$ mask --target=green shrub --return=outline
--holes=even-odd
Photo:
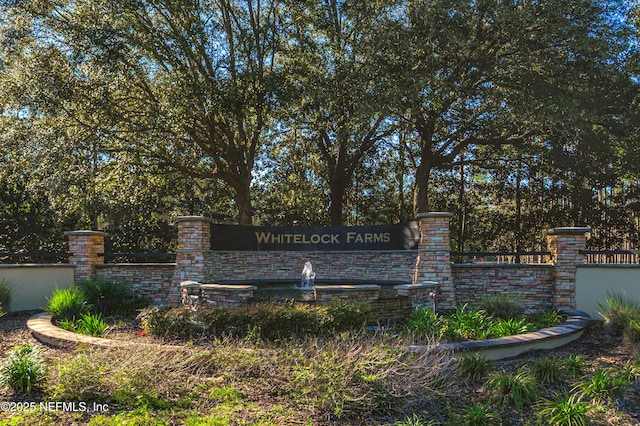
[[[87,313],[89,311],[89,307],[85,299],[84,293],[76,286],[72,286],[67,289],[55,289],[50,298],[47,299],[47,304],[44,310],[51,314],[54,320],[58,320],[67,319],[72,321],[78,319],[83,313]]]
[[[429,308],[422,308],[414,310],[407,320],[406,329],[409,333],[421,339],[431,339],[440,340],[446,332],[447,326],[447,320],[443,317]]]
[[[322,329],[322,333],[326,334],[337,333],[345,331],[359,331],[365,328],[371,317],[371,308],[369,304],[358,302],[350,302],[334,300],[320,308],[318,313],[322,316],[321,325]]]
[[[186,307],[172,308],[163,308],[153,307],[143,310],[139,316],[141,327],[149,333],[165,339],[178,339],[191,338],[202,333],[203,327],[194,321],[194,312],[190,309]]]
[[[0,318],[6,314],[7,313],[3,310],[3,306],[1,302],[0,305]]]
[[[100,313],[105,316],[114,314],[129,315],[137,310],[148,306],[148,302],[142,298],[134,296],[130,283],[122,281],[115,281],[99,277],[97,278],[89,278],[79,281],[78,286],[84,294],[86,300],[92,307],[93,312]]]
[[[534,375],[540,383],[547,384],[557,384],[563,382],[565,375],[565,360],[558,357],[547,356],[543,356],[534,360],[531,365],[531,369]]]
[[[545,424],[553,426],[587,426],[587,414],[590,408],[588,404],[582,401],[581,395],[564,393],[556,396],[553,400],[549,399],[545,400],[538,405],[538,416]]]
[[[604,318],[606,324],[611,330],[613,335],[622,335],[624,331],[632,321],[640,321],[640,303],[630,300],[622,293],[617,293],[607,293],[604,302],[598,303],[599,311],[600,315]]]
[[[457,362],[457,370],[460,376],[467,379],[477,381],[483,378],[492,368],[492,362],[483,355],[476,353],[472,355],[460,358]]]
[[[501,337],[510,336],[521,334],[531,331],[531,325],[525,318],[521,317],[522,318],[499,319],[493,324],[490,325],[488,329],[488,336],[497,338]]]
[[[0,305],[7,313],[10,309],[14,291],[16,287],[14,282],[10,280],[4,278],[0,280]],[[0,313],[2,310],[0,308]]]
[[[456,309],[454,313],[447,317],[448,326],[444,336],[451,341],[457,341],[471,339],[482,339],[486,338],[493,320],[484,310],[478,309],[468,309],[466,304]]]
[[[514,374],[503,371],[493,373],[487,381],[487,387],[493,394],[495,398],[511,404],[520,410],[525,406],[529,405],[537,398],[539,385],[534,376],[533,376],[522,367]]]
[[[35,348],[29,344],[25,344],[11,350],[8,357],[0,366],[0,384],[7,386],[16,392],[30,394],[36,388],[41,386],[44,382],[46,378],[46,367],[44,361]]]
[[[521,305],[510,296],[506,294],[494,294],[488,295],[482,297],[479,303],[479,309],[484,310],[489,315],[497,319],[509,320],[522,316],[524,311]]]

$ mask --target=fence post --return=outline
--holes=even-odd
[[[178,246],[176,252],[176,268],[174,273],[172,290],[168,296],[167,302],[171,307],[180,304],[181,298],[181,292],[180,283],[183,281],[193,281],[204,283],[210,274],[208,273],[209,269],[211,248],[211,226],[212,219],[201,216],[182,216],[174,218],[178,228]]]
[[[565,307],[576,308],[576,273],[577,265],[584,264],[584,254],[579,253],[586,248],[586,234],[592,231],[590,227],[561,227],[547,230],[547,239],[548,249],[552,254],[554,261],[554,276],[553,305],[556,307]]]
[[[417,218],[420,235],[416,265],[412,283],[417,284],[427,281],[433,281],[438,284],[437,295],[437,304],[439,308],[450,309],[455,308],[456,300],[455,287],[453,282],[450,255],[451,251],[450,247],[449,224],[452,213],[444,212],[429,212],[418,214]]]
[[[104,239],[107,234],[100,231],[80,230],[65,232],[64,235],[68,237],[69,250],[71,254],[68,262],[74,266],[74,282],[95,276],[95,264],[104,264]]]

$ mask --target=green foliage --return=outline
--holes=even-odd
[[[498,426],[502,424],[501,417],[497,411],[493,410],[486,406],[479,404],[473,404],[468,406],[463,407],[462,412],[458,415],[455,416],[457,423],[458,424],[466,426]]]
[[[564,370],[570,377],[575,378],[580,376],[584,373],[587,364],[584,356],[577,354],[572,354],[564,359]]]
[[[482,354],[475,353],[475,354],[468,356],[464,356],[459,359],[457,363],[457,372],[464,378],[476,381],[478,381],[484,377],[492,368],[492,362]]]
[[[553,327],[558,325],[562,323],[564,317],[560,311],[556,310],[546,310],[527,316],[528,320],[531,322],[533,330],[539,330],[545,328]]]
[[[486,385],[495,398],[511,404],[519,409],[534,402],[538,395],[539,385],[535,377],[528,372],[524,367],[520,367],[517,373],[509,373],[503,370],[492,374],[489,378]]]
[[[530,324],[525,317],[519,317],[521,318],[499,319],[489,326],[488,332],[488,336],[497,338],[525,333],[532,330],[531,322]]]
[[[115,281],[99,277],[97,278],[88,278],[78,282],[78,286],[84,294],[87,302],[91,305],[94,312],[107,316],[112,314],[129,315],[137,310],[147,306],[148,302],[134,295],[130,284],[122,281]]]
[[[533,374],[540,383],[549,385],[561,383],[564,379],[565,373],[566,360],[560,357],[546,356],[538,357],[531,363],[530,367]]]
[[[77,330],[79,333],[94,336],[99,336],[103,333],[106,328],[106,324],[102,318],[102,314],[84,313],[86,314],[81,314],[78,324]]]
[[[263,339],[272,340],[336,334],[351,331],[356,332],[363,331],[370,317],[370,308],[362,303],[336,301],[316,308],[302,303],[265,303],[236,307],[203,309],[195,311],[186,308],[164,309],[154,308],[144,311],[142,315],[142,327],[149,332],[160,337],[170,339],[181,339],[201,336],[218,337],[228,336],[241,337],[249,336]]]
[[[481,298],[479,304],[479,309],[484,310],[489,315],[497,319],[508,320],[515,319],[522,316],[523,312],[523,309],[517,301],[511,296],[507,294],[493,294],[489,295],[486,295]]]
[[[574,391],[576,391],[581,395],[590,399],[595,403],[599,403],[610,402],[621,396],[625,390],[629,389],[630,383],[629,378],[616,369],[611,368],[598,371],[589,379],[585,379],[574,385]]]
[[[42,386],[46,379],[46,365],[36,348],[29,344],[26,344],[21,346],[13,348],[10,352],[6,360],[0,364],[0,384],[10,387],[13,391],[30,395],[33,390]]]
[[[479,309],[467,308],[467,304],[463,306],[456,308],[455,312],[448,317],[448,326],[444,336],[451,341],[457,341],[471,339],[485,339],[488,335],[492,320],[490,316],[483,310]]]
[[[582,396],[578,394],[569,394],[565,393],[561,395],[556,394],[554,399],[546,399],[542,402],[538,404],[538,417],[548,425],[553,426],[585,426],[588,424],[587,419],[587,415],[590,410],[589,405],[582,401]]]
[[[51,314],[54,320],[58,320],[67,319],[73,321],[77,319],[83,314],[89,312],[89,307],[85,299],[84,293],[77,286],[73,285],[66,289],[60,289],[56,288],[53,292],[51,296],[47,299],[47,303],[44,310]]]
[[[631,319],[628,324],[624,329],[623,333],[626,339],[632,344],[636,345],[640,344],[640,318],[638,319]]]
[[[598,303],[599,311],[600,315],[604,318],[606,324],[611,330],[614,335],[622,335],[625,329],[630,325],[631,321],[640,321],[640,303],[626,297],[623,293],[615,292],[608,293],[603,302]]]
[[[13,294],[15,291],[16,286],[14,282],[3,277],[0,281],[0,307],[4,307],[5,310],[8,311],[11,309],[11,305]]]
[[[171,309],[167,308],[152,307],[143,310],[139,316],[142,328],[146,331],[161,338],[174,339],[185,339],[193,337],[201,333],[203,328],[201,325],[195,323],[193,319],[194,314],[191,309],[184,307],[175,308]]]
[[[1,302],[0,304],[0,318],[5,315],[6,315],[6,313],[3,309],[3,306]]]
[[[412,334],[421,339],[434,339],[437,341],[441,339],[445,333],[447,328],[447,320],[443,317],[429,308],[421,308],[413,311],[407,320],[406,327],[407,331]]]

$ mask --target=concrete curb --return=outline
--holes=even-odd
[[[443,349],[451,351],[457,356],[467,356],[478,353],[491,360],[498,360],[515,357],[531,350],[551,349],[563,346],[581,337],[591,320],[590,316],[586,313],[569,308],[558,308],[561,312],[567,316],[565,322],[558,326],[518,335],[507,337],[457,343],[447,343],[438,345]],[[418,351],[431,349],[431,346],[412,346],[411,348]]]
[[[108,348],[114,348],[147,347],[151,349],[170,350],[182,350],[187,349],[183,346],[177,346],[145,343],[101,338],[79,334],[62,329],[52,324],[52,318],[49,313],[43,312],[34,315],[27,320],[27,327],[36,339],[46,344],[56,347],[73,347],[79,344],[85,344]]]

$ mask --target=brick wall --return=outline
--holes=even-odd
[[[174,285],[172,281],[176,265],[174,263],[152,264],[146,263],[144,264],[103,264],[95,266],[96,272],[96,276],[108,279],[124,281],[131,283],[135,294],[146,298],[156,305],[166,305],[169,296],[180,297],[180,288]]]
[[[452,266],[452,274],[456,289],[457,303],[461,305],[467,303],[473,306],[485,295],[495,295],[499,294],[513,296],[522,302],[526,308],[532,310],[550,309],[553,305],[554,271],[553,265],[484,264],[462,264]]]
[[[375,252],[371,251],[353,252],[286,252],[282,251],[262,252],[217,252],[210,253],[210,262],[207,267],[207,282],[228,281],[233,280],[244,281],[269,279],[274,280],[282,279],[287,281],[300,279],[304,263],[310,261],[316,274],[316,281],[341,279],[348,280],[396,281],[411,282],[415,265],[416,251]]]

